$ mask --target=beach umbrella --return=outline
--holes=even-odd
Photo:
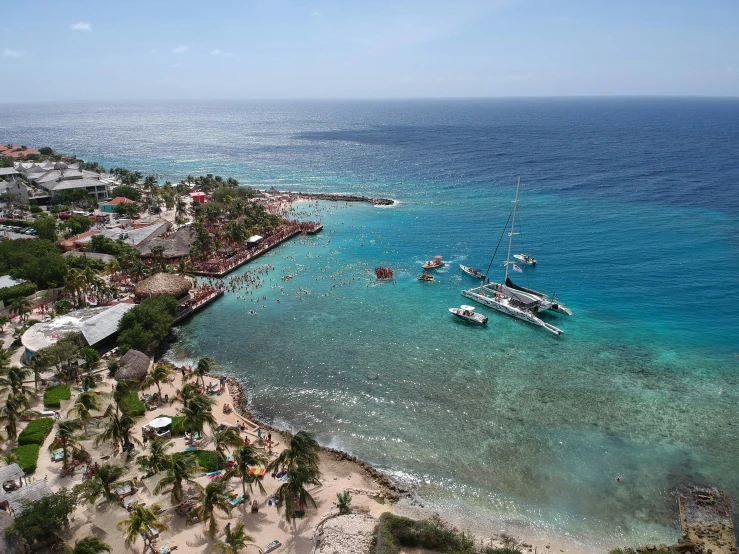
[[[172,419],[166,416],[162,416],[155,419],[148,423],[147,426],[156,429],[162,428],[171,425]]]

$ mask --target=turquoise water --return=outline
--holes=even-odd
[[[180,341],[168,355],[180,361],[210,354],[245,383],[256,415],[284,428],[311,430],[323,444],[348,450],[415,488],[428,506],[461,515],[523,523],[599,546],[674,541],[680,534],[672,491],[679,483],[716,484],[738,498],[739,328],[735,314],[739,268],[739,165],[739,102],[691,99],[615,100],[253,103],[16,106],[0,110],[0,131],[5,141],[38,146],[47,144],[111,166],[120,165],[174,180],[209,171],[256,185],[359,193],[401,200],[394,208],[321,204],[322,234],[290,241],[236,273],[271,264],[266,283],[254,294],[229,293],[178,330]],[[566,332],[561,338],[481,308],[491,318],[486,328],[469,327],[446,311],[464,302],[459,291],[476,283],[456,270],[459,263],[486,268],[507,218],[518,172],[522,175],[520,232],[514,250],[534,253],[540,264],[514,276],[520,284],[557,294],[575,313],[547,318]],[[415,281],[423,261],[441,253],[450,263],[431,284]],[[371,269],[381,265],[395,268],[396,283],[376,283]],[[498,255],[490,276],[503,276]]]

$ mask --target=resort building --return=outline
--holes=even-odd
[[[16,204],[29,205],[29,191],[27,186],[17,178],[14,177],[8,180],[0,180],[0,200],[4,205],[9,197],[5,195],[12,195],[12,199]]]
[[[113,340],[117,333],[119,322],[123,316],[136,305],[129,303],[121,303],[112,306],[88,308],[73,311],[47,322],[38,323],[29,328],[23,335],[21,340],[24,350],[21,360],[26,364],[36,352],[51,345],[64,336],[70,333],[82,333],[85,345],[101,350],[113,345]]]
[[[134,201],[124,197],[117,197],[107,202],[100,203],[98,207],[101,212],[110,213],[114,213],[117,205],[122,204],[128,204],[135,203]]]
[[[43,191],[52,199],[59,195],[62,191],[84,189],[92,196],[98,199],[108,199],[110,188],[114,181],[109,178],[105,178],[96,172],[80,169],[78,164],[68,165],[62,162],[55,162],[27,163],[21,162],[16,164],[15,168],[20,171],[29,183]]]
[[[39,151],[34,149],[23,146],[19,146],[11,144],[0,144],[0,156],[4,157],[17,158],[26,156],[31,155],[38,155],[41,153]]]

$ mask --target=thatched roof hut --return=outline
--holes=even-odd
[[[187,295],[189,291],[192,287],[192,283],[186,278],[181,275],[175,274],[159,273],[138,283],[135,288],[134,292],[136,297],[140,299],[146,298],[152,296],[172,296],[179,299]]]
[[[125,380],[133,380],[142,381],[147,375],[150,365],[150,358],[141,352],[136,350],[130,350],[120,358],[120,367],[113,377],[118,381]]]

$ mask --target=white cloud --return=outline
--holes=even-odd
[[[185,45],[181,45],[177,47],[172,49],[172,53],[177,54],[182,54],[188,51],[189,47]]]
[[[172,65],[173,68],[179,68],[184,67],[184,64],[180,62],[179,62]]]
[[[13,50],[9,48],[5,48],[2,53],[2,57],[7,58],[18,58],[22,56],[22,52],[17,50]]]
[[[324,16],[322,12],[319,11],[315,11],[311,13],[311,17],[324,18]]]
[[[70,24],[70,29],[74,30],[75,31],[85,31],[89,32],[92,31],[91,23],[87,22],[78,22],[71,25]]]
[[[223,51],[219,49],[214,49],[216,50],[211,51],[211,55],[216,56],[222,56],[232,58],[236,57],[236,54],[229,52]]]

